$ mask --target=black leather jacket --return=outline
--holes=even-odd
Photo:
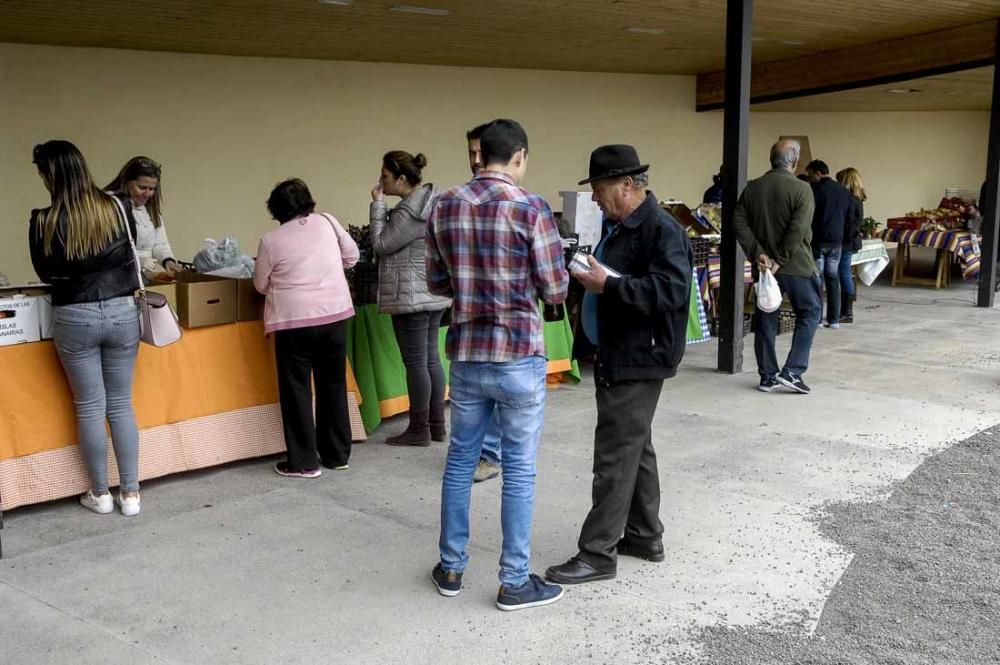
[[[67,260],[62,239],[65,219],[60,220],[60,227],[52,240],[52,250],[49,255],[45,255],[43,238],[38,232],[38,222],[49,210],[32,210],[29,228],[29,245],[33,266],[40,279],[51,285],[52,305],[57,306],[88,302],[96,302],[132,294],[139,288],[133,253],[124,230],[99,254],[81,259]],[[124,206],[133,237],[135,233],[135,224],[128,201],[124,201]]]
[[[603,294],[598,297],[598,334],[600,343],[597,352],[596,379],[608,383],[621,381],[664,379],[675,375],[686,347],[686,333],[690,301],[693,258],[690,242],[683,228],[670,214],[661,208],[652,192],[647,194],[645,201],[619,225],[617,232],[604,244],[603,263],[621,273],[622,277],[608,277]],[[574,342],[574,355],[580,357],[593,352],[593,346],[581,330]]]

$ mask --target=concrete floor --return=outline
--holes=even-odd
[[[862,291],[854,325],[818,332],[809,374],[812,396],[758,393],[750,338],[741,377],[715,373],[715,342],[690,347],[681,373],[665,387],[654,426],[661,476],[667,562],[656,565],[623,558],[614,581],[572,588],[558,605],[509,615],[493,608],[499,547],[499,482],[475,487],[472,558],[461,597],[446,600],[435,592],[427,576],[436,559],[440,478],[446,447],[400,451],[380,443],[401,426],[398,418],[382,426],[369,443],[356,445],[349,472],[327,471],[316,481],[281,479],[271,472],[271,458],[145,483],[141,517],[94,516],[68,500],[20,509],[6,515],[5,558],[0,564],[0,663],[439,663],[668,663],[698,655],[697,629],[717,624],[814,627],[829,593],[851,561],[851,553],[822,537],[812,519],[828,500],[878,499],[932,453],[1000,421],[1000,313],[972,307],[973,287],[959,283],[947,291],[879,285]],[[533,551],[536,572],[573,554],[578,530],[589,506],[592,433],[595,422],[592,380],[550,392],[539,472]],[[783,353],[791,336],[781,336],[778,350]]]

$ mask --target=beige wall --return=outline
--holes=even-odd
[[[144,153],[163,163],[167,227],[178,256],[189,259],[205,237],[235,236],[252,255],[260,234],[273,226],[262,204],[274,182],[295,175],[308,181],[321,208],[352,224],[364,223],[382,152],[396,147],[428,154],[427,180],[446,186],[468,178],[463,131],[496,115],[514,117],[524,124],[532,144],[527,186],[542,193],[559,209],[558,191],[572,188],[586,173],[589,150],[606,142],[635,142],[643,159],[652,163],[651,183],[655,193],[697,202],[721,159],[721,114],[695,114],[693,78],[458,68],[224,57],[0,44],[0,206],[6,217],[0,231],[0,271],[17,281],[33,277],[26,249],[27,211],[47,204],[47,196],[30,163],[31,145],[50,138],[67,138],[80,145],[101,185],[111,178],[127,157]],[[765,169],[767,148],[778,134],[810,134],[814,153],[838,168],[851,163],[863,171],[872,194],[871,213],[882,217],[922,205],[933,205],[945,186],[978,187],[982,177],[987,129],[986,113],[910,114],[754,114],[751,176]]]

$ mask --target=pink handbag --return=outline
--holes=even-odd
[[[176,315],[171,308],[165,296],[161,293],[145,291],[143,277],[141,271],[141,263],[137,252],[126,212],[117,197],[112,196],[122,217],[133,253],[139,284],[139,289],[135,297],[139,312],[141,335],[141,341],[156,347],[163,347],[178,341],[183,335]]]

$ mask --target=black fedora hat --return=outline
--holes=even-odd
[[[591,153],[589,168],[589,178],[579,181],[579,186],[599,180],[643,173],[649,169],[649,164],[640,164],[636,149],[632,145],[618,144],[598,147]]]

